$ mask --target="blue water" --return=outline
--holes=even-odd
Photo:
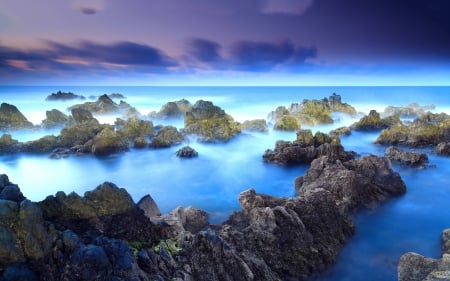
[[[271,131],[267,133],[245,133],[225,144],[201,144],[192,139],[185,142],[200,152],[196,159],[179,159],[174,154],[182,145],[164,149],[131,150],[127,152],[102,158],[89,155],[56,160],[49,159],[47,155],[33,154],[6,155],[0,157],[0,173],[7,173],[12,181],[17,183],[27,198],[37,201],[60,190],[82,194],[105,181],[110,181],[127,189],[136,201],[146,194],[151,194],[158,204],[162,212],[166,213],[178,206],[193,206],[206,210],[212,222],[222,222],[233,210],[239,210],[238,193],[252,187],[258,192],[281,196],[294,196],[294,178],[305,173],[307,166],[287,167],[263,163],[261,156],[267,148],[273,148],[277,139],[294,140],[296,134]],[[321,276],[320,280],[397,280],[396,265],[401,254],[410,251],[433,257],[440,257],[440,232],[450,226],[450,159],[429,154],[432,167],[422,170],[410,169],[394,166],[406,183],[408,190],[406,195],[392,200],[374,210],[358,212],[355,216],[356,234],[344,248],[336,265]],[[199,99],[211,100],[239,121],[256,118],[265,118],[270,111],[281,105],[289,106],[293,102],[299,102],[304,99],[328,97],[333,92],[340,94],[344,102],[352,104],[359,112],[368,113],[370,109],[383,110],[387,105],[402,106],[415,102],[423,105],[436,104],[436,112],[450,112],[450,87],[48,87],[0,87],[0,102],[6,102],[16,105],[30,121],[38,125],[45,117],[45,110],[56,108],[64,111],[71,105],[81,101],[59,102],[47,102],[44,97],[59,90],[70,91],[87,97],[110,93],[121,93],[127,97],[125,101],[136,107],[143,115],[158,109],[165,103],[185,98],[193,103]],[[341,139],[344,147],[361,155],[369,153],[383,155],[385,147],[373,145],[378,133],[354,133]],[[8,132],[21,141],[34,139],[47,134],[58,134],[56,130],[50,131],[33,130],[29,131]],[[352,123],[357,120],[339,117],[334,124],[315,127],[311,129],[327,132],[331,129]],[[112,122],[116,116],[99,116],[100,121]],[[175,122],[175,126],[182,126],[182,122]]]

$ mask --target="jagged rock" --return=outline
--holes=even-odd
[[[208,101],[198,100],[193,106],[190,111],[186,111],[184,122],[184,132],[191,134],[195,134],[199,136],[201,141],[207,142],[220,141],[227,141],[241,132],[241,128],[240,124],[234,121],[234,119],[219,107],[214,105],[212,102]]]
[[[267,127],[266,120],[262,119],[255,119],[253,120],[247,120],[242,123],[242,130],[253,131],[262,132],[266,132],[268,131]]]
[[[70,121],[69,117],[67,115],[56,109],[52,109],[51,111],[46,111],[46,117],[47,118],[42,121],[42,126],[45,128],[50,129],[48,128],[62,127],[68,124]]]
[[[401,145],[411,147],[416,147],[435,146],[443,142],[450,142],[450,116],[444,113],[438,114],[427,113],[427,114],[407,125],[401,124],[396,125],[382,131],[379,137],[377,139],[375,143],[387,145]]]
[[[93,140],[92,148],[91,150],[93,154],[98,155],[107,155],[127,150],[128,148],[128,142],[126,138],[120,134],[113,130],[108,128],[104,128],[101,132],[97,134]]]
[[[198,156],[198,152],[194,149],[189,146],[184,146],[176,152],[176,155],[181,158],[191,158],[196,157]]]
[[[385,129],[397,124],[401,124],[401,122],[398,116],[384,118],[384,119],[381,118],[379,113],[375,110],[371,110],[368,115],[363,117],[357,122],[351,125],[351,129],[359,131],[367,131],[380,130]]]
[[[184,140],[184,136],[178,131],[176,127],[172,126],[168,125],[170,126],[165,126],[160,129],[152,139],[150,145],[151,147],[156,148],[160,148],[169,147],[175,144],[179,144],[180,143]]]
[[[71,110],[79,108],[84,109],[94,114],[102,114],[119,113],[124,112],[133,108],[129,104],[121,100],[119,104],[115,103],[108,95],[104,94],[98,98],[96,102],[88,102],[81,104],[74,105],[69,108]]]
[[[3,102],[0,106],[0,130],[17,129],[32,128],[33,124],[27,120],[27,118],[13,105],[8,104]]]
[[[323,189],[331,192],[339,206],[344,210],[350,209],[350,210],[363,207],[368,208],[372,208],[380,202],[384,201],[392,197],[401,195],[406,192],[406,187],[399,174],[393,171],[389,159],[373,155],[367,155],[357,159],[344,162],[340,160],[333,159],[323,156],[313,161],[309,169],[305,175],[297,178],[295,181],[295,187],[298,193],[303,196],[311,192],[319,189]]]
[[[183,118],[186,112],[191,111],[192,107],[191,103],[187,100],[183,99],[180,100],[175,102],[169,102],[164,105],[163,106],[159,111],[160,112],[152,112],[148,115],[152,118],[163,119],[172,119]]]
[[[391,146],[387,148],[385,152],[385,156],[391,160],[393,162],[397,162],[403,165],[415,167],[424,167],[426,166],[428,162],[428,158],[427,154],[423,153],[410,152],[406,152],[392,146]]]
[[[443,254],[441,259],[434,259],[425,257],[416,253],[409,252],[401,256],[398,266],[398,281],[425,281],[446,280],[450,280],[450,254],[449,250],[450,238],[450,229],[445,229],[442,233]]]
[[[295,117],[291,115],[284,115],[275,123],[273,128],[274,130],[291,131],[296,131],[300,129],[301,125],[299,120]]]
[[[71,92],[65,92],[59,91],[57,92],[52,94],[46,97],[46,101],[64,101],[78,99],[83,100],[86,98],[83,96],[77,95]]]
[[[346,152],[342,146],[338,137],[335,136],[331,137],[318,131],[313,137],[311,130],[300,130],[297,134],[297,138],[295,142],[283,141],[277,141],[274,150],[267,149],[262,157],[265,162],[271,162],[279,164],[308,164],[315,159],[325,155],[333,159],[339,159],[343,161],[352,159],[356,156],[354,152]]]
[[[450,154],[450,142],[441,142],[436,146],[436,150],[435,150],[437,154],[442,155],[449,156]]]
[[[92,191],[86,192],[83,198],[73,192],[67,195],[63,192],[59,192],[54,196],[49,196],[39,204],[43,211],[44,217],[49,220],[57,218],[68,220],[85,219],[102,216],[103,215],[112,215],[120,213],[124,213],[134,208],[134,203],[131,197],[125,189],[119,188],[114,183],[105,182]]]
[[[145,216],[149,218],[150,219],[152,219],[156,217],[161,216],[161,213],[159,208],[156,203],[150,195],[147,195],[140,199],[140,200],[137,204],[138,207],[144,211]]]

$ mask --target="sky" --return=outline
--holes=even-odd
[[[9,85],[50,84],[88,85],[92,84],[125,85],[450,85],[450,1],[446,0],[31,0],[0,0],[0,84]]]

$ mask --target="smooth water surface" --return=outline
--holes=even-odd
[[[60,190],[82,194],[105,181],[109,181],[127,189],[135,201],[150,193],[164,214],[178,206],[193,206],[206,210],[214,223],[224,221],[232,211],[239,210],[238,193],[252,187],[258,192],[281,196],[294,196],[294,179],[306,173],[307,166],[286,167],[262,162],[262,155],[267,148],[273,149],[276,140],[295,140],[295,133],[275,132],[271,130],[267,133],[244,133],[227,143],[201,144],[192,139],[181,145],[165,149],[132,150],[117,155],[101,158],[88,155],[56,160],[49,159],[46,154],[21,154],[0,156],[0,173],[6,173],[12,182],[18,183],[26,197],[37,202]],[[374,210],[361,211],[355,214],[356,234],[343,249],[336,265],[321,276],[319,280],[397,280],[396,265],[401,254],[410,251],[433,257],[440,257],[440,232],[450,226],[450,159],[436,156],[428,151],[431,167],[421,170],[393,166],[400,173],[407,186],[407,195],[391,200]],[[0,101],[16,105],[30,121],[38,125],[45,117],[45,110],[56,108],[64,112],[70,106],[81,101],[59,102],[46,102],[45,97],[51,93],[60,90],[86,96],[96,96],[106,93],[122,93],[128,102],[144,114],[159,110],[164,103],[185,98],[192,103],[199,99],[211,100],[239,121],[256,118],[265,118],[270,111],[281,105],[289,106],[293,102],[299,102],[307,98],[321,99],[335,92],[341,95],[343,101],[355,106],[357,110],[366,114],[372,109],[382,110],[388,105],[403,106],[416,102],[422,105],[434,104],[437,112],[450,112],[450,87],[52,87],[0,87]],[[342,143],[347,150],[355,150],[359,155],[370,154],[384,155],[385,147],[372,144],[379,132],[369,133],[353,132],[350,136],[342,137]],[[48,134],[58,134],[57,130],[50,131],[31,130],[25,131],[7,132],[23,142]],[[313,127],[313,131],[319,130],[325,132],[338,127],[351,124],[357,120],[336,115],[335,124]],[[180,146],[188,144],[199,152],[199,157],[192,159],[180,159],[174,155]],[[112,122],[116,116],[99,116],[101,122]],[[180,128],[183,120],[173,123]]]

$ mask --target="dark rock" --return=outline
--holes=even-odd
[[[14,140],[10,134],[3,134],[0,138],[0,154],[5,154],[16,153],[20,151],[21,149],[21,147],[19,141],[15,139]]]
[[[415,167],[424,167],[426,166],[428,162],[428,158],[427,154],[423,153],[410,152],[406,152],[392,146],[391,146],[387,148],[385,152],[385,156],[388,158],[393,162],[397,162],[403,165]]]
[[[93,119],[95,119],[94,118],[91,112],[85,109],[81,108],[73,108],[71,111],[72,116],[76,123],[81,123],[89,121]]]
[[[118,104],[113,101],[108,95],[104,94],[98,98],[96,102],[87,102],[82,104],[78,104],[70,107],[70,110],[78,108],[84,109],[94,114],[101,114],[122,113],[132,108],[127,102],[122,101]]]
[[[18,263],[20,264],[13,264],[7,267],[3,273],[3,278],[1,279],[0,280],[5,281],[38,281],[38,279],[35,274],[36,273],[32,272],[25,264]]]
[[[64,101],[78,99],[83,100],[86,98],[83,96],[77,95],[71,92],[65,92],[59,91],[57,92],[52,94],[46,97],[46,101]]]
[[[124,136],[120,134],[115,131],[108,128],[104,128],[101,132],[97,134],[93,140],[92,148],[91,150],[93,154],[98,155],[107,155],[115,153],[124,151],[128,149],[128,140]]]
[[[401,124],[400,120],[397,116],[389,118],[385,118],[383,119],[381,118],[379,113],[375,110],[371,110],[368,116],[363,117],[357,122],[352,125],[351,124],[351,129],[359,131],[372,131],[385,129],[392,126],[396,124]]]
[[[332,136],[339,136],[343,135],[347,136],[351,134],[351,129],[348,127],[342,127],[335,129],[331,131],[330,131],[329,135]]]
[[[46,117],[47,118],[42,121],[42,126],[47,129],[52,128],[59,127],[63,127],[69,123],[70,121],[69,117],[67,115],[56,109],[52,109],[51,111],[46,111]]]
[[[176,155],[181,158],[191,158],[196,157],[198,156],[198,152],[194,149],[189,146],[184,146],[176,152]]]
[[[198,100],[191,109],[192,110],[186,112],[184,122],[184,132],[191,134],[195,134],[199,136],[201,141],[207,142],[222,141],[227,141],[229,140],[241,132],[241,126],[229,115],[219,107],[214,105],[212,102],[208,101]]]
[[[440,155],[449,156],[450,154],[450,142],[440,142],[436,147],[436,153]]]
[[[99,246],[93,245],[87,245],[81,247],[71,255],[70,260],[71,265],[70,269],[70,273],[66,277],[74,276],[78,276],[78,280],[106,280],[105,277],[112,275],[112,267],[110,262],[103,248]]]
[[[123,94],[117,93],[111,93],[113,94],[108,94],[108,97],[112,99],[126,99],[126,98]]]
[[[149,144],[147,137],[136,137],[134,140],[134,145],[133,143],[134,148],[146,148]]]
[[[184,139],[184,136],[178,131],[176,127],[172,126],[168,125],[170,126],[165,126],[160,129],[152,139],[150,145],[151,147],[156,148],[162,148],[169,147],[173,145],[181,143]]]
[[[184,209],[185,222],[184,226],[185,230],[186,230],[194,234],[195,234],[202,230],[207,226],[209,225],[207,213],[205,211],[195,208],[191,206],[188,206],[188,207]]]
[[[144,211],[145,216],[149,218],[149,219],[153,219],[154,217],[161,216],[161,212],[160,212],[159,208],[156,203],[150,195],[147,195],[142,198],[142,200],[141,198],[137,204],[138,207]]]
[[[371,155],[367,155],[355,160],[351,160],[344,162],[323,156],[313,161],[309,169],[305,175],[296,179],[296,190],[301,195],[305,195],[318,189],[323,189],[331,192],[339,206],[344,210],[350,209],[350,210],[363,207],[368,208],[372,208],[380,202],[384,201],[392,197],[401,195],[406,192],[406,187],[399,174],[393,171],[389,159],[382,157]]]
[[[242,123],[242,130],[252,131],[263,132],[268,132],[266,120],[264,119],[255,119],[253,120],[247,120]]]
[[[297,138],[295,142],[281,141],[277,141],[274,150],[267,149],[262,157],[265,162],[271,162],[279,164],[308,164],[315,159],[321,156],[327,156],[331,159],[338,159],[345,161],[355,158],[355,152],[346,152],[340,143],[339,137],[334,136],[332,137],[322,133],[318,132],[313,136],[311,130],[300,130],[297,134]]]
[[[113,130],[112,126],[108,125],[102,125],[95,119],[89,119],[91,120],[84,121],[71,126],[64,127],[60,132],[59,139],[61,147],[68,148],[81,145],[87,145],[90,151],[92,144],[88,142],[93,140],[96,135],[100,133],[103,129],[108,128]]]
[[[27,142],[23,144],[22,150],[25,152],[42,153],[46,152],[50,152],[60,146],[60,139],[57,137],[52,135],[48,135],[39,139],[32,141]]]
[[[0,199],[12,201],[21,203],[20,202],[25,199],[25,198],[19,188],[18,185],[10,183],[2,188],[0,188]]]
[[[3,102],[0,106],[0,130],[16,129],[33,128],[33,124],[27,120],[27,118],[13,105],[8,104]]]

